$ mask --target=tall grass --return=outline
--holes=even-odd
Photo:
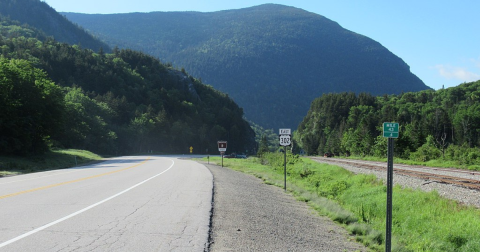
[[[69,149],[67,150],[53,150],[44,154],[25,157],[9,156],[0,156],[0,177],[41,171],[66,168],[72,167],[94,161],[102,160],[102,157],[89,151]]]
[[[287,161],[287,188],[299,199],[307,202],[322,215],[326,215],[335,221],[344,225],[351,233],[356,235],[356,239],[375,251],[383,251],[385,238],[386,198],[386,186],[373,175],[354,174],[340,167],[319,163],[290,154]],[[461,205],[454,201],[443,198],[436,192],[425,192],[420,190],[404,189],[396,185],[393,189],[393,200],[392,251],[480,251],[480,211],[476,208]],[[283,155],[267,154],[261,158],[250,158],[246,160],[225,160],[224,165],[236,170],[252,174],[263,179],[268,183],[283,187]]]

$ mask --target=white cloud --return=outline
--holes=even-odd
[[[466,69],[458,67],[454,67],[446,65],[436,65],[435,68],[442,77],[449,79],[455,79],[460,80],[466,82],[470,82],[475,81],[480,79],[480,74],[475,73],[467,71]],[[480,62],[475,62],[475,65],[480,68]]]

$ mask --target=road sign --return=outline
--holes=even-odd
[[[227,141],[218,141],[217,144],[218,144],[218,148],[219,152],[226,152],[227,146]]]
[[[289,135],[279,135],[279,138],[280,146],[290,146],[291,144],[291,136]]]
[[[224,167],[223,165],[223,161],[224,155],[226,151],[227,147],[227,141],[217,141],[218,147],[218,149],[222,157],[222,167]]]
[[[289,128],[283,128],[279,129],[279,142],[280,146],[290,146],[291,144],[291,129]]]
[[[291,146],[291,129],[287,128],[283,128],[285,129],[279,129],[279,142],[280,146],[284,146],[284,189],[286,192],[286,175],[287,177],[286,168],[286,154],[287,150],[286,146]]]
[[[399,136],[399,125],[398,123],[394,123],[386,122],[384,123],[383,124],[383,137],[390,138],[398,138]]]

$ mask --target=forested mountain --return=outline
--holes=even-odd
[[[320,15],[308,12],[297,8],[271,4],[267,4],[249,8],[208,13],[192,12],[159,12],[99,15],[63,13],[69,19],[92,32],[109,45],[137,49],[157,57],[166,62],[171,62],[176,66],[184,67],[189,73],[200,78],[205,82],[229,94],[245,111],[247,118],[267,128],[291,127],[296,128],[306,113],[312,100],[326,93],[335,92],[367,92],[374,95],[393,94],[430,89],[421,80],[411,73],[408,65],[376,41],[343,28],[338,24]]]
[[[358,95],[350,93],[326,94],[314,100],[308,113],[299,127],[295,139],[309,154],[322,154],[326,152],[341,154],[370,155],[385,157],[387,149],[387,140],[383,136],[382,122],[398,122],[400,126],[399,138],[395,142],[395,152],[397,156],[424,161],[446,156],[458,161],[462,164],[480,162],[480,118],[480,81],[478,81],[436,91],[430,90],[418,92],[410,92],[397,95],[387,95],[375,97],[364,93]]]
[[[255,149],[255,134],[249,125],[243,118],[243,111],[231,98],[183,72],[161,63],[157,59],[137,51],[114,49],[112,53],[108,54],[101,50],[97,52],[87,49],[58,42],[29,26],[20,26],[18,22],[3,18],[0,23],[0,117],[0,154],[27,154],[43,152],[49,147],[78,148],[106,154],[121,154],[151,151],[169,153],[188,153],[189,147],[193,146],[193,153],[217,153],[217,140],[229,140],[229,151],[246,152]]]
[[[83,47],[97,51],[102,47],[105,52],[110,52],[110,47],[104,43],[98,40],[81,28],[75,25],[57,12],[45,2],[38,0],[0,0],[0,14],[12,20],[18,21],[22,24],[27,24],[43,32],[49,36],[53,36],[56,41],[72,44],[77,44]]]

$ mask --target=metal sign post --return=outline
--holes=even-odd
[[[387,185],[386,224],[386,231],[385,252],[391,252],[391,245],[392,223],[392,216],[393,182],[393,166],[394,144],[394,138],[398,138],[399,134],[399,123],[384,123],[383,126],[384,131],[383,136],[388,138],[388,146],[387,155],[388,159],[387,164]]]
[[[393,190],[392,192],[393,184],[393,162],[394,142],[394,138],[388,138],[388,150],[387,157],[388,155],[387,172],[387,201],[386,224],[386,237],[385,250],[386,252],[390,252],[391,250],[391,244],[392,222],[392,204]]]
[[[286,146],[284,146],[284,190],[286,191],[287,186],[286,183],[286,173],[287,175],[286,168]]]
[[[284,189],[286,192],[286,174],[287,176],[286,167],[286,158],[287,146],[291,146],[291,129],[279,129],[279,144],[280,146],[284,146]]]

